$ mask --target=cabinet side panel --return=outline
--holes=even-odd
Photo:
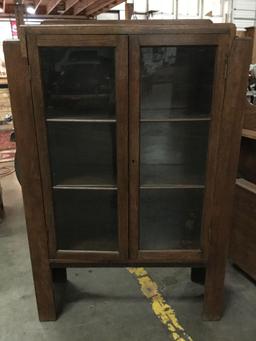
[[[26,219],[29,245],[30,251],[33,275],[39,315],[40,320],[56,320],[56,315],[53,288],[51,271],[49,263],[46,226],[45,221],[38,155],[37,144],[35,132],[29,76],[29,71],[27,59],[21,57],[21,51],[19,42],[10,41],[4,43],[4,48],[11,101],[17,145],[17,154],[20,171]]]
[[[222,113],[222,119],[220,127],[220,137],[218,151],[218,163],[216,177],[216,185],[214,194],[211,227],[207,268],[207,273],[205,287],[204,318],[211,320],[217,320],[221,318],[223,306],[225,267],[228,251],[228,245],[229,239],[233,197],[238,164],[240,140],[243,121],[244,100],[248,76],[248,72],[250,59],[250,41],[247,39],[235,39],[229,61],[224,102]]]

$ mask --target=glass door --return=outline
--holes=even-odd
[[[130,76],[132,80],[130,90],[130,142],[131,146],[130,155],[130,170],[132,179],[130,189],[132,196],[130,207],[130,229],[131,257],[136,258],[144,258],[157,259],[165,255],[167,260],[173,253],[182,257],[182,252],[199,257],[203,248],[203,220],[206,188],[208,151],[212,118],[215,69],[217,50],[217,41],[194,38],[193,37],[175,36],[159,36],[132,38],[130,48],[136,50],[130,63],[132,68]]]
[[[35,95],[45,103],[41,109],[38,102],[35,103],[35,113],[39,145],[39,151],[46,206],[46,217],[50,235],[51,251],[54,257],[83,257],[86,252],[86,259],[126,257],[128,247],[127,243],[128,235],[127,221],[128,185],[127,137],[124,133],[127,129],[127,41],[127,37],[99,36],[95,37],[86,35],[83,40],[80,36],[61,36],[53,40],[52,36],[43,42],[37,41],[37,54],[36,58],[31,55],[32,60],[36,60],[33,66],[35,71],[40,73],[40,84],[34,84]]]

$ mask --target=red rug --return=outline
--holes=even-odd
[[[1,131],[0,129],[0,151],[5,150],[14,149],[16,148],[16,144],[15,142],[11,142],[10,139],[11,133],[14,131],[10,130],[5,130]]]

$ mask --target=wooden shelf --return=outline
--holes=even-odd
[[[67,168],[67,172],[59,173],[54,184],[54,188],[92,188],[94,187],[116,189],[116,180],[111,168],[107,167],[101,167],[100,169],[94,168],[96,169],[90,169],[90,173],[88,174],[76,172],[77,168],[73,167],[68,169]],[[86,165],[83,166],[86,167]]]
[[[206,187],[203,185],[197,185],[181,184],[169,185],[162,184],[158,184],[160,185],[144,185],[140,186],[140,189],[147,190],[156,190],[161,189],[165,190],[172,189],[203,189]]]
[[[205,121],[211,121],[211,118],[209,117],[199,117],[201,116],[195,117],[190,117],[186,116],[188,117],[179,117],[167,118],[163,117],[157,118],[143,118],[139,121],[142,122],[150,122],[154,123],[161,122],[193,122],[200,121],[198,122]]]
[[[76,122],[93,123],[116,123],[116,119],[100,118],[94,118],[88,117],[88,118],[76,116],[72,117],[63,117],[49,118],[45,120],[48,122],[58,122],[62,123],[69,122]]]
[[[242,132],[242,137],[245,137],[251,139],[256,140],[256,131],[254,130],[247,129],[243,129]]]
[[[97,100],[97,101],[101,99],[101,98],[110,97],[111,93],[102,93],[98,94],[93,93],[91,94],[53,94],[51,95],[51,99],[56,99],[67,100],[65,99],[72,100],[90,99],[92,98]]]
[[[57,185],[53,186],[53,188],[54,189],[60,190],[58,189],[65,190],[103,190],[101,191],[109,190],[116,191],[117,189],[117,187],[109,185],[101,185],[103,186],[95,185]]]
[[[240,178],[236,180],[236,185],[253,193],[256,194],[256,184],[253,183],[242,178]]]
[[[187,108],[167,108],[169,109],[157,108],[147,109],[142,107],[141,110],[141,119],[144,120],[150,120],[150,119],[154,120],[159,118],[160,119],[165,119],[190,120],[210,120],[211,118],[211,114],[210,112],[206,112],[196,111],[192,109]]]

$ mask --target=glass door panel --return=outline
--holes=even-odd
[[[100,185],[109,186],[116,186],[116,127],[114,123],[109,123],[61,122],[48,122],[48,136],[49,152],[52,175],[52,181],[54,186],[63,185],[68,186],[72,185],[87,186],[96,186]]]
[[[70,44],[62,36],[60,46],[39,46],[39,68],[41,74],[42,100],[44,107],[41,118],[46,130],[48,163],[50,180],[47,185],[51,183],[50,194],[53,204],[53,208],[48,205],[47,210],[52,212],[54,223],[54,241],[56,248],[53,253],[59,250],[71,251],[75,250],[86,251],[87,259],[92,251],[92,258],[98,250],[101,256],[111,257],[114,251],[115,255],[125,255],[128,251],[127,243],[128,235],[126,220],[128,196],[125,181],[128,181],[125,172],[119,173],[118,168],[128,169],[126,150],[126,138],[120,135],[120,129],[127,129],[127,96],[125,92],[127,85],[127,37],[109,36],[88,36],[84,37],[84,46],[80,46],[83,37],[74,36],[74,40],[78,39],[78,46],[66,47]],[[52,220],[48,219],[50,225]]]
[[[115,47],[55,47],[49,48],[43,46],[40,50],[44,92],[46,117],[52,119],[65,116],[75,118],[83,117],[90,118],[115,118]]]
[[[140,233],[141,237],[140,242],[140,249],[145,250],[159,250],[182,249],[189,249],[200,248],[200,231],[203,197],[203,189],[166,189],[142,189],[140,194],[141,198],[140,213]]]
[[[157,123],[147,122],[141,124],[140,139],[140,160],[141,164],[140,173],[141,177],[140,180],[141,186],[189,185],[203,185],[205,178],[205,172],[208,141],[208,134],[209,122],[194,122],[165,122]]]
[[[199,249],[201,237],[201,220],[203,205],[205,182],[209,131],[211,119],[211,106],[216,46],[191,46],[148,46],[140,48],[140,78],[141,86],[140,109],[140,212],[139,250],[155,250]]]
[[[106,190],[89,190],[69,189],[65,190],[61,189],[54,189],[55,215],[55,221],[57,236],[57,248],[64,250],[82,250],[95,251],[99,250],[104,251],[118,251],[117,218],[117,195],[116,191]]]
[[[154,47],[145,47],[141,48],[141,119],[153,119],[155,120],[167,118],[175,118],[179,119],[186,118],[201,118],[209,117],[211,109],[211,98],[214,69],[215,46],[158,46]]]

